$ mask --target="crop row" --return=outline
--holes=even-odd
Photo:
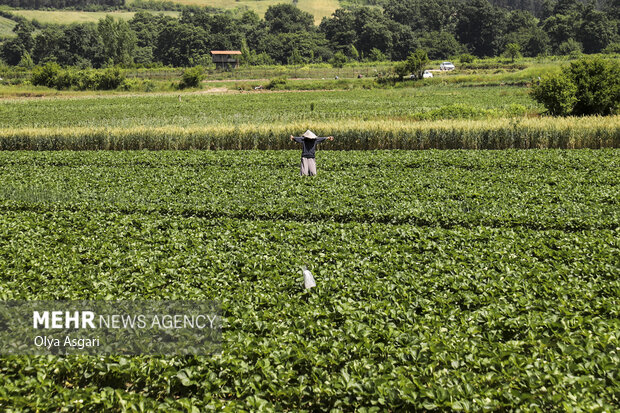
[[[298,176],[299,153],[295,151],[200,152],[0,152],[0,179],[5,183],[0,190],[0,207],[10,209],[35,209],[59,208],[175,214],[181,216],[219,217],[271,220],[406,223],[424,226],[491,226],[568,229],[591,228],[613,228],[620,223],[617,178],[620,168],[617,164],[618,150],[588,150],[584,151],[412,151],[396,151],[318,152],[319,176],[309,181]]]
[[[318,177],[298,177],[298,151],[44,152],[0,152],[0,300],[21,299],[183,299],[220,301],[224,317],[222,354],[206,357],[0,357],[0,411],[157,411],[352,411],[493,410],[548,411],[559,410],[612,411],[620,405],[619,342],[620,321],[618,149],[599,150],[465,151],[399,151],[317,152]],[[303,291],[299,268],[307,263],[318,284],[311,292]]]
[[[620,254],[617,230],[594,230],[571,233],[522,229],[464,228],[445,229],[386,224],[269,222],[88,211],[7,211],[0,220],[0,254],[3,258],[0,288],[1,299],[214,299],[221,302],[225,316],[223,354],[210,357],[13,357],[0,359],[0,408],[54,410],[62,407],[83,410],[158,409],[184,411],[224,408],[230,411],[267,409],[304,411],[357,410],[364,408],[407,410],[433,409],[554,410],[557,405],[588,410],[613,410],[618,404],[618,348],[619,312],[617,258]],[[310,265],[319,285],[310,293],[303,293],[298,270],[305,260]]]
[[[333,135],[337,139],[332,143],[322,145],[325,149],[344,150],[403,149],[472,149],[589,148],[620,147],[620,118],[616,117],[507,119],[471,121],[464,120],[411,122],[394,120],[309,122],[263,125],[222,125],[183,127],[179,126],[110,128],[105,127],[39,128],[16,128],[0,129],[0,150],[134,150],[147,149],[156,150],[205,149],[216,150],[237,149],[291,149],[291,144],[287,137],[292,134],[297,136],[309,128],[322,136]]]

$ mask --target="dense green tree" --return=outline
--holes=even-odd
[[[556,53],[563,56],[573,55],[577,54],[581,54],[583,48],[580,42],[573,39],[569,39],[559,45],[556,49]]]
[[[536,16],[542,16],[545,5],[545,0],[490,0],[491,4],[497,7],[501,7],[510,10],[515,10],[526,11]]]
[[[531,57],[548,53],[549,49],[549,39],[546,33],[540,27],[526,27],[513,32],[509,33],[504,36],[504,44],[513,43],[518,44],[524,56]]]
[[[600,52],[608,45],[614,42],[617,38],[617,28],[613,21],[609,19],[605,13],[595,10],[591,5],[585,12],[581,25],[577,33],[576,39],[581,42],[585,53],[596,53]]]
[[[269,32],[273,34],[284,33],[293,33],[314,30],[314,19],[311,14],[301,10],[291,4],[277,4],[268,8],[264,17],[265,22],[269,29]]]
[[[124,0],[14,0],[6,1],[6,0],[1,4],[7,4],[15,8],[34,9],[61,9],[66,8],[83,9],[100,7],[120,7],[124,5]]]
[[[459,55],[466,52],[465,47],[459,43],[451,33],[445,32],[429,32],[424,34],[419,38],[420,42],[420,47],[426,51],[430,59],[447,59],[450,57]]]
[[[8,40],[3,43],[0,49],[0,57],[6,64],[14,66],[20,62],[23,55],[26,51],[21,43],[17,38],[13,38]]]
[[[121,19],[114,19],[111,15],[106,15],[106,17],[99,20],[98,26],[98,30],[102,40],[103,46],[103,52],[107,62],[111,62],[114,65],[130,65],[133,61],[133,55],[136,45],[136,35],[130,28],[129,23]]]
[[[299,32],[301,33],[291,33],[269,34],[262,39],[257,50],[258,53],[266,53],[278,63],[283,64],[287,63],[294,50],[298,51],[304,61],[327,61],[333,56],[330,50],[327,46],[327,42],[323,35],[318,33]]]
[[[317,30],[311,15],[290,4],[270,6],[263,20],[254,11],[213,13],[212,9],[197,7],[184,7],[179,18],[139,12],[127,23],[108,17],[97,25],[45,26],[35,33],[33,25],[22,19],[15,29],[16,37],[4,41],[0,47],[0,56],[9,64],[18,64],[28,52],[36,64],[54,60],[63,65],[90,66],[99,67],[106,64],[150,64],[156,62],[174,65],[189,66],[210,61],[210,49],[244,49],[244,63],[329,61],[336,51],[356,60],[383,57],[404,61],[415,49],[424,48],[432,59],[444,59],[468,51],[478,56],[495,56],[504,51],[507,44],[517,44],[524,56],[534,56],[551,52],[562,54],[591,53],[614,50],[610,45],[620,42],[620,6],[618,0],[593,0],[586,5],[584,0],[490,0],[402,0],[382,0],[374,2],[384,6],[383,10],[379,7],[351,6],[336,10],[331,17],[324,18]],[[33,4],[57,4],[57,0],[32,0]],[[119,0],[93,0],[100,4]],[[65,0],[81,4],[90,0]],[[367,0],[353,4],[370,4]],[[14,0],[26,3],[31,0]]]
[[[330,64],[335,68],[341,68],[347,63],[348,59],[347,57],[344,53],[340,52],[336,52],[330,61]]]
[[[349,10],[338,10],[334,13],[332,18],[324,19],[319,27],[319,31],[325,35],[334,50],[346,51],[353,44],[362,56],[366,56],[374,47],[390,56],[396,43],[400,53],[407,48],[406,42],[413,38],[411,31],[391,21],[378,9],[366,7],[361,7]]]
[[[21,19],[12,30],[16,35],[16,37],[8,40],[3,43],[0,52],[0,56],[8,65],[17,65],[21,61],[23,56],[27,53],[30,54],[34,46],[34,40],[32,34],[36,28],[29,22]]]
[[[453,0],[389,0],[385,6],[385,13],[387,17],[399,23],[407,25],[417,32],[440,31],[446,31],[451,30],[453,25],[451,21],[454,15],[456,4]]]
[[[330,43],[332,49],[338,51],[345,51],[348,46],[357,44],[358,40],[358,34],[356,28],[355,14],[351,10],[341,9],[337,9],[333,14],[331,18],[324,18],[319,26],[319,32],[323,33]]]
[[[359,34],[358,44],[362,53],[369,53],[372,48],[377,48],[388,53],[391,52],[393,44],[393,37],[391,32],[389,31],[388,26],[377,21],[368,21],[362,28]]]
[[[609,115],[617,112],[620,104],[620,68],[615,62],[598,58],[587,58],[573,62],[559,73],[545,76],[540,83],[533,88],[532,95],[536,100],[544,105],[552,115]]]
[[[571,15],[578,16],[582,14],[583,10],[583,4],[577,0],[558,0],[555,4],[553,8],[553,15]]]
[[[416,38],[412,29],[406,25],[391,21],[389,24],[389,29],[392,34],[392,45],[391,58],[394,60],[404,60],[411,52],[420,47],[420,43]],[[370,51],[366,51],[366,53],[372,52],[372,47]]]
[[[179,23],[187,25],[192,25],[200,28],[207,32],[211,32],[211,25],[212,17],[210,13],[205,9],[198,7],[188,7],[182,11],[179,17]]]
[[[147,64],[154,61],[154,52],[159,34],[166,23],[176,19],[169,16],[160,15],[156,15],[143,11],[138,11],[128,23],[131,29],[136,35],[136,48],[134,54],[134,62],[140,64]]]
[[[506,14],[501,10],[494,7],[486,0],[472,0],[459,6],[459,15],[456,30],[458,40],[466,46],[475,55],[479,57],[497,55],[502,45],[502,37],[505,32],[506,26]]]
[[[404,62],[400,62],[395,65],[394,69],[396,73],[400,80],[409,74],[414,75],[416,79],[422,79],[425,66],[427,65],[429,59],[425,50],[419,49],[418,48],[415,52],[410,54]]]
[[[368,60],[371,61],[383,61],[387,60],[387,58],[379,49],[373,48],[368,56]]]
[[[542,28],[549,36],[551,45],[556,52],[559,45],[569,40],[576,38],[578,29],[580,25],[579,15],[564,15],[558,14],[550,17],[543,22]]]
[[[52,61],[60,64],[64,66],[95,67],[100,67],[104,62],[104,54],[103,43],[96,25],[92,23],[80,24],[76,23],[66,26],[49,25],[35,36],[35,42],[32,55],[35,63],[40,64]]]
[[[58,56],[60,55],[60,50],[62,46],[64,35],[64,31],[62,27],[57,25],[47,25],[35,38],[35,44],[32,52],[34,63],[39,64],[45,63],[48,61],[56,61]]]
[[[65,27],[56,61],[62,65],[76,65],[84,67],[90,66],[101,67],[109,58],[104,48],[104,43],[101,37],[101,33],[96,25],[92,23],[74,24]]]
[[[24,50],[29,53],[31,52],[34,46],[34,40],[33,35],[35,28],[32,23],[25,20],[20,20],[17,24],[13,29],[13,31],[16,35]]]
[[[506,20],[506,33],[514,32],[525,29],[529,29],[530,30],[536,28],[538,25],[537,19],[530,12],[521,10],[516,10],[509,13]]]
[[[157,40],[154,54],[156,60],[164,64],[183,67],[194,66],[196,61],[201,61],[210,56],[210,49],[208,41],[208,33],[202,28],[187,24],[182,24],[175,20],[166,23],[159,34]]]

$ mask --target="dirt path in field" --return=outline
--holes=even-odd
[[[182,100],[182,96],[206,94],[229,93],[240,92],[237,90],[231,90],[224,87],[212,88],[205,90],[186,92],[176,92],[178,91],[164,92],[119,93],[99,94],[80,94],[80,92],[56,93],[52,94],[48,93],[25,92],[12,96],[1,96],[0,101],[23,100],[29,100],[38,99],[43,100],[66,99],[95,99],[110,98],[163,96],[179,96]]]
[[[47,100],[93,99],[117,98],[134,97],[155,97],[160,96],[164,97],[177,96],[181,102],[184,96],[216,94],[230,94],[237,93],[241,94],[254,93],[291,93],[314,92],[337,91],[341,89],[324,89],[302,90],[269,90],[265,89],[249,90],[229,89],[225,87],[217,87],[208,89],[189,92],[180,92],[176,91],[164,92],[119,93],[99,94],[91,94],[86,92],[48,93],[24,92],[20,94],[9,96],[0,96],[0,102],[7,101]]]

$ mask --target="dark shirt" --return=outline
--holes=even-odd
[[[296,142],[302,143],[303,149],[302,154],[302,158],[315,158],[316,143],[317,144],[327,139],[327,137],[319,137],[315,139],[309,139],[302,137],[293,137]]]

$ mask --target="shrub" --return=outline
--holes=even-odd
[[[541,80],[532,90],[532,95],[535,100],[543,104],[551,115],[609,115],[617,112],[620,99],[620,70],[616,63],[598,58],[588,58],[572,62],[568,67],[564,67],[560,73],[548,76]]]
[[[466,64],[472,63],[475,61],[475,57],[473,55],[466,53],[460,55],[459,59],[461,63]]]
[[[203,79],[204,81],[205,75],[204,68],[201,66],[197,66],[195,67],[186,69],[183,73],[181,83],[180,81],[179,88],[181,89],[190,88],[194,88],[199,87]]]
[[[330,59],[330,64],[335,68],[341,68],[348,62],[348,58],[341,51],[335,53],[332,59]]]
[[[58,72],[57,76],[55,78],[54,82],[53,87],[59,90],[67,89],[71,88],[71,86],[76,84],[77,82],[78,75],[74,69],[66,69]]]
[[[589,59],[582,59],[571,63],[566,71],[577,88],[576,95],[577,100],[573,109],[573,115],[608,115],[612,114],[617,110],[620,103],[620,69],[614,61],[605,60],[600,58],[591,58]]]
[[[43,66],[38,66],[33,69],[31,79],[31,83],[34,85],[46,86],[51,88],[55,87],[57,77],[61,69],[60,65],[54,62],[49,62]]]
[[[368,59],[370,61],[386,61],[387,59],[386,55],[380,50],[376,48],[372,48],[369,54]]]
[[[606,48],[602,50],[602,53],[607,54],[620,54],[620,43],[616,43],[611,43],[605,47]]]
[[[76,73],[74,80],[74,86],[79,90],[90,90],[97,89],[98,78],[95,71],[91,70],[83,70]]]
[[[286,78],[284,77],[278,77],[270,80],[270,82],[266,85],[266,89],[274,89],[283,88],[286,84]]]
[[[576,87],[565,73],[561,73],[547,76],[541,80],[539,84],[535,86],[532,91],[532,95],[536,101],[544,105],[548,112],[552,115],[567,115],[571,113],[576,101]]]
[[[41,85],[60,90],[72,88],[80,90],[109,90],[118,88],[125,78],[119,68],[109,68],[102,71],[92,70],[76,70],[72,68],[66,69],[62,69],[57,63],[51,62],[43,66],[34,68],[31,78],[32,85]]]
[[[404,62],[396,63],[393,69],[397,76],[401,80],[408,74],[413,74],[416,79],[422,79],[423,74],[425,65],[428,63],[428,57],[427,52],[421,49],[417,49],[415,52],[410,54]]]
[[[108,68],[101,72],[97,72],[97,76],[96,81],[94,87],[99,90],[112,90],[118,88],[121,84],[125,78],[118,67],[114,67],[112,68]]]
[[[517,43],[508,43],[505,48],[503,55],[507,58],[510,58],[512,62],[514,62],[516,58],[520,58],[522,56],[521,53],[521,46]]]
[[[577,56],[581,54],[583,48],[581,44],[573,39],[569,39],[569,40],[562,43],[558,46],[557,54],[564,56]]]

